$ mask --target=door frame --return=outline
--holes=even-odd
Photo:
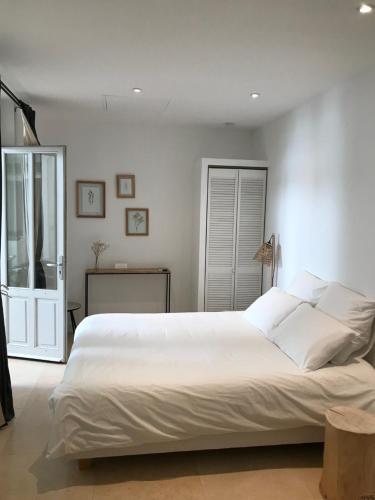
[[[19,357],[33,359],[39,359],[54,362],[66,362],[67,350],[67,321],[66,317],[67,303],[67,217],[66,194],[66,146],[3,146],[1,151],[3,159],[7,153],[22,154],[28,153],[32,154],[36,153],[53,154],[61,155],[61,159],[57,158],[56,167],[56,179],[58,183],[59,169],[62,169],[63,189],[62,188],[63,198],[63,204],[62,211],[63,217],[62,246],[64,254],[64,264],[63,268],[64,272],[63,301],[63,309],[58,316],[57,320],[62,322],[63,334],[61,355],[53,359],[43,355],[25,353],[19,356],[9,354],[9,357]],[[6,210],[7,196],[5,180],[5,161],[3,161],[1,174],[3,179],[2,216],[1,249],[1,269],[2,283],[7,284],[7,227]],[[6,335],[8,343],[8,304],[5,304],[6,296],[3,300],[4,306],[4,317],[6,328]]]
[[[201,312],[205,311],[205,288],[206,266],[207,225],[208,196],[209,172],[210,167],[214,168],[237,169],[244,168],[266,170],[268,174],[269,163],[266,161],[238,159],[203,158],[199,161],[200,175],[200,207],[199,222],[198,265],[198,279],[197,302],[197,310]]]

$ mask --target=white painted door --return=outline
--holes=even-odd
[[[4,311],[7,339],[8,355],[13,356],[64,362],[66,349],[65,242],[65,147],[26,147],[24,148],[2,148],[3,206],[1,268],[1,284],[6,287],[7,295],[3,296]]]
[[[214,311],[232,310],[234,305],[235,244],[236,234],[237,197],[238,185],[238,169],[232,169],[210,168],[208,182],[207,230],[205,297],[205,311]]]
[[[234,299],[234,310],[244,310],[261,295],[262,289],[262,265],[254,260],[254,256],[263,243],[264,239],[264,221],[266,189],[266,171],[262,170],[239,169],[237,227],[236,238],[235,294]]]

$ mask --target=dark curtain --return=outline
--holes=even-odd
[[[13,405],[13,400],[10,376],[9,372],[7,355],[7,351],[5,329],[3,311],[2,301],[0,301],[0,392],[2,412],[6,422],[10,421],[15,415]]]
[[[8,363],[7,353],[6,336],[4,320],[2,300],[0,300],[0,399],[2,411],[5,422],[10,421],[14,416],[13,398]],[[2,206],[3,182],[1,173],[2,171],[2,155],[0,154],[0,233],[1,235]],[[1,123],[1,90],[0,92],[0,125]],[[1,153],[1,125],[0,127],[0,153]],[[0,247],[0,254],[1,252],[1,245]]]

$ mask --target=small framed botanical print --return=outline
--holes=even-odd
[[[122,175],[116,175],[117,193],[117,198],[135,198],[135,175],[127,174]]]
[[[149,235],[149,208],[126,208],[126,236],[145,236]]]
[[[105,218],[105,181],[100,181],[78,180],[76,183],[76,216],[84,218]]]

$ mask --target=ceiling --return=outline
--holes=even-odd
[[[375,14],[361,17],[356,10],[358,2],[351,0],[35,0],[0,0],[0,63],[3,79],[36,107],[55,113],[59,110],[64,113],[104,113],[125,120],[143,119],[165,123],[198,124],[216,126],[228,121],[243,127],[255,127],[268,121],[339,82],[365,70],[375,63]],[[261,92],[261,99],[251,100],[248,93],[253,90]],[[132,94],[132,87],[142,87],[142,95]]]

